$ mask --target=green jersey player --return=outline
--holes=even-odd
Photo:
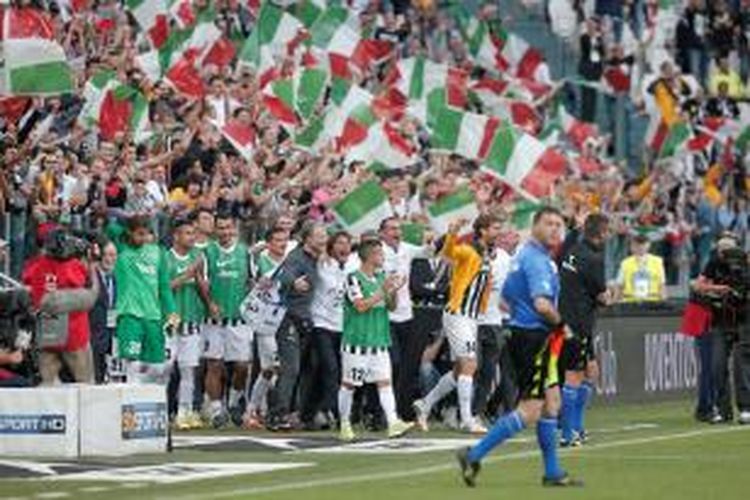
[[[216,241],[209,244],[205,251],[211,301],[209,307],[211,318],[205,330],[207,367],[206,390],[209,400],[209,417],[215,426],[223,426],[226,422],[226,415],[222,402],[222,383],[225,361],[233,362],[233,372],[228,401],[232,419],[237,425],[241,424],[244,408],[240,408],[240,400],[245,389],[253,337],[252,329],[242,321],[240,307],[249,290],[250,266],[250,255],[247,246],[238,240],[237,222],[230,214],[221,214],[216,217]]]
[[[116,335],[118,344],[119,357],[126,361],[128,382],[142,382],[144,373],[151,379],[162,379],[165,374],[165,336],[163,328],[164,323],[175,327],[179,324],[179,320],[170,283],[165,253],[158,245],[152,242],[153,237],[150,228],[151,219],[137,215],[127,221],[127,232],[118,243],[118,257],[115,267],[115,276],[118,287],[115,307],[117,315]]]
[[[361,262],[360,269],[348,275],[347,279],[342,340],[342,381],[339,393],[339,412],[341,420],[340,438],[346,442],[355,439],[350,420],[354,387],[369,383],[377,384],[380,402],[388,423],[388,437],[398,437],[409,431],[414,424],[403,422],[397,418],[394,395],[391,383],[391,365],[389,351],[391,342],[388,310],[396,307],[396,291],[405,284],[405,280],[396,274],[386,278],[382,270],[384,255],[382,244],[374,240],[367,240],[361,244],[358,251]]]
[[[168,341],[171,364],[177,363],[180,373],[180,379],[178,391],[178,410],[176,425],[178,429],[200,428],[200,419],[196,413],[192,411],[193,403],[195,371],[201,357],[201,340],[200,331],[206,315],[206,302],[208,298],[208,286],[205,279],[204,260],[201,251],[195,248],[195,239],[196,231],[193,219],[183,218],[174,222],[173,245],[167,255],[167,264],[171,286],[174,294],[177,311],[182,321],[177,331],[173,331]]]

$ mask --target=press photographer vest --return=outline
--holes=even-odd
[[[633,256],[628,257],[621,263],[623,282],[623,299],[627,302],[650,301],[656,301],[661,300],[661,296],[659,292],[663,270],[662,260],[658,257],[653,255],[647,254],[643,263],[639,262],[637,257]]]

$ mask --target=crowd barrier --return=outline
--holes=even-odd
[[[699,366],[692,338],[683,335],[678,332],[684,307],[684,302],[664,302],[648,304],[620,304],[603,310],[597,323],[594,341],[594,346],[600,365],[601,376],[597,385],[598,404],[624,403],[644,403],[691,397],[697,386]]]
[[[0,389],[0,456],[64,457],[71,458],[94,456],[121,456],[139,453],[153,453],[166,452],[168,423],[166,393],[162,386],[116,384],[104,386],[80,385],[73,384],[64,386],[23,389]]]

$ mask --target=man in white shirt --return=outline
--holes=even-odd
[[[326,255],[322,257],[318,264],[317,282],[311,308],[314,328],[313,343],[319,364],[314,377],[319,388],[319,393],[313,408],[307,408],[311,412],[321,411],[329,427],[335,424],[335,415],[340,379],[340,345],[343,328],[343,308],[347,275],[359,268],[358,259],[354,259],[351,252],[351,235],[342,231],[334,234],[328,239]]]
[[[415,246],[401,240],[401,220],[395,216],[382,221],[379,232],[383,245],[385,260],[383,268],[387,275],[395,274],[406,278],[406,284],[397,291],[397,307],[389,314],[391,325],[391,335],[393,344],[391,351],[398,412],[399,417],[405,421],[412,421],[414,416],[411,404],[419,391],[418,382],[422,347],[417,335],[413,333],[412,322],[414,316],[410,285],[410,279],[412,260],[419,258],[426,258],[430,256],[430,246]]]

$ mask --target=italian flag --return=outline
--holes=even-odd
[[[290,12],[298,19],[302,22],[305,27],[309,29],[316,21],[326,9],[326,0],[302,0],[297,2],[291,8]]]
[[[136,60],[140,67],[151,81],[158,81],[163,78],[179,92],[189,97],[196,98],[202,98],[205,93],[203,82],[198,69],[206,64],[217,64],[227,59],[226,48],[222,34],[211,20],[207,19],[186,30],[174,31],[158,51],[154,50],[140,55]]]
[[[351,65],[361,70],[368,68],[371,64],[382,60],[390,54],[392,47],[389,42],[363,38],[357,25],[356,18],[351,17],[349,9],[342,7],[330,7],[320,14],[315,21],[309,28],[312,45],[327,54],[332,75],[336,77],[351,80],[353,75]]]
[[[660,113],[655,110],[651,111],[649,123],[644,140],[644,142],[649,149],[657,153],[660,151],[669,133],[669,128],[663,120]]]
[[[511,224],[514,229],[519,230],[527,230],[531,228],[534,214],[543,207],[544,204],[522,198],[517,198],[515,201],[511,210]]]
[[[253,154],[256,138],[255,131],[251,125],[245,124],[235,119],[230,119],[222,128],[215,124],[220,130],[223,136],[238,152],[245,160],[251,160]]]
[[[544,60],[543,56],[539,50],[533,47],[522,38],[512,33],[503,30],[499,35],[498,42],[500,47],[498,57],[499,69],[503,71],[511,71],[515,77],[535,81],[539,80],[539,76],[538,72]]]
[[[293,53],[305,37],[304,26],[299,20],[276,5],[268,1],[261,6],[255,27],[243,46],[239,54],[240,64],[246,64],[256,68],[261,64],[261,49],[265,47],[275,59],[283,59]]]
[[[339,222],[353,235],[360,235],[369,230],[377,230],[382,220],[393,214],[386,192],[374,181],[367,181],[359,186],[334,205],[332,210]]]
[[[437,200],[427,208],[427,214],[430,222],[430,226],[439,234],[447,234],[450,223],[458,219],[463,218],[472,223],[479,213],[474,194],[468,185],[463,185],[454,192],[448,195],[443,196]]]
[[[502,66],[502,62],[499,58],[499,50],[497,41],[492,35],[488,23],[479,21],[472,19],[464,35],[466,39],[470,53],[478,65],[487,69],[494,70],[498,69]]]
[[[511,186],[526,197],[532,199],[544,198],[550,195],[556,182],[565,172],[568,160],[557,150],[546,145],[536,138],[510,126],[504,126],[499,129],[494,138],[488,154],[483,163],[483,168]]]
[[[528,88],[507,80],[485,77],[471,84],[470,93],[478,99],[487,112],[497,116],[512,123],[530,133],[536,134],[542,126],[542,118],[537,111],[532,102],[536,95]]]
[[[569,140],[578,150],[582,150],[585,143],[589,139],[598,137],[599,133],[596,125],[580,120],[569,114],[563,105],[559,107],[559,114],[560,124],[563,131]]]
[[[148,137],[147,130],[149,125],[148,112],[148,102],[141,92],[134,88],[123,84],[116,79],[114,72],[102,72],[95,75],[87,82],[84,92],[86,103],[80,114],[80,119],[85,125],[96,126],[103,140],[112,141],[118,133],[132,132],[137,143],[143,142]]]
[[[447,108],[443,108],[437,116],[431,137],[431,148],[460,155],[470,160],[480,160],[485,158],[489,152],[492,142],[501,122],[499,118],[473,113],[460,111]]]
[[[687,152],[689,148],[688,145],[693,137],[693,134],[688,123],[680,122],[673,125],[669,130],[659,151],[659,159],[671,157],[683,152]]]
[[[126,0],[126,7],[131,13],[139,26],[146,35],[154,47],[159,48],[165,43],[169,35],[168,12],[168,8],[166,0]]]
[[[263,101],[268,111],[274,116],[286,127],[294,127],[311,118],[325,94],[328,80],[328,74],[325,70],[318,68],[300,68],[291,77],[274,80],[266,88],[263,95]]]
[[[41,11],[31,8],[6,8],[2,22],[3,53],[5,61],[5,93],[12,95],[54,95],[73,91],[73,76],[64,51],[55,39],[53,27],[49,18]]]
[[[421,56],[401,60],[389,75],[387,80],[403,97],[411,106],[411,113],[424,122],[436,110],[446,106],[465,108],[468,102],[468,73],[464,70],[446,65],[433,62]]]
[[[309,123],[295,135],[295,144],[306,151],[318,151],[332,140],[334,140],[339,151],[346,151],[351,147],[364,141],[367,137],[369,128],[378,121],[373,104],[373,95],[359,86],[351,86],[347,88],[339,106],[331,103],[323,114],[313,116]]]
[[[418,160],[416,145],[410,139],[406,137],[392,124],[388,122],[382,121],[369,128],[366,138],[361,142],[349,150],[346,156],[346,162],[361,161],[371,166],[371,168],[390,169],[404,168],[413,164]]]

